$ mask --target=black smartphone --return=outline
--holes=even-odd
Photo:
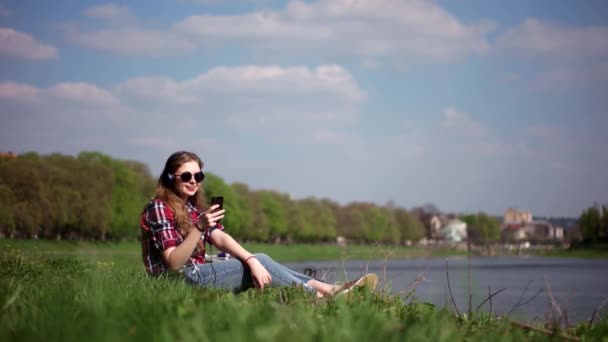
[[[216,209],[216,211],[219,210],[223,209],[223,203],[224,197],[222,196],[213,196],[211,199],[211,206],[218,204],[219,206],[220,207]]]
[[[215,209],[214,212],[219,210],[223,209],[223,203],[224,197],[222,196],[213,196],[211,199],[211,204],[212,206],[216,204],[220,205],[219,206],[219,208]],[[221,219],[216,222],[221,223]]]

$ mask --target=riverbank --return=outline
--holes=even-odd
[[[150,279],[140,271],[124,267],[111,260],[120,260],[125,254],[132,255],[131,246],[98,245],[86,252],[78,248],[62,252],[59,245],[45,245],[47,251],[31,249],[18,250],[3,244],[0,254],[0,267],[4,275],[0,278],[0,341],[106,341],[110,340],[133,341],[167,340],[198,341],[227,340],[234,342],[245,341],[321,341],[380,340],[484,341],[494,339],[502,341],[520,341],[524,340],[545,341],[555,340],[555,335],[574,340],[601,340],[608,332],[608,321],[569,327],[545,325],[541,323],[529,324],[473,311],[456,313],[414,300],[407,303],[400,298],[384,293],[353,292],[350,296],[316,299],[298,289],[284,289],[250,290],[237,295],[218,291],[196,289],[174,279]],[[90,261],[90,252],[96,253],[97,261]]]
[[[253,252],[262,252],[272,256],[275,260],[284,262],[358,259],[367,260],[401,259],[458,256],[466,256],[466,251],[448,247],[434,248],[397,246],[392,247],[377,245],[357,245],[339,246],[332,244],[293,244],[289,245],[275,244],[243,243],[244,247]],[[15,249],[30,253],[45,256],[76,255],[91,260],[109,258],[113,261],[132,268],[141,268],[141,248],[138,242],[106,242],[84,241],[23,240],[13,239],[0,239],[0,251]],[[208,253],[217,253],[217,249],[211,249]]]
[[[467,250],[460,245],[414,246],[353,245],[341,246],[333,244],[278,244],[244,243],[244,247],[253,252],[262,252],[272,256],[276,261],[287,262],[338,260],[383,260],[467,256]],[[42,256],[59,256],[76,255],[91,261],[110,259],[122,267],[141,270],[141,248],[139,242],[64,241],[42,240],[0,239],[0,251],[14,249]],[[518,251],[504,248],[489,249],[483,246],[476,246],[472,251],[472,255],[479,256],[529,255],[536,256],[608,259],[608,248],[589,248],[567,249],[553,248],[531,248]],[[218,250],[212,249],[207,253],[216,254]]]

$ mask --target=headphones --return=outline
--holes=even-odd
[[[173,174],[169,173],[167,173],[167,178],[170,183],[174,183],[173,182],[175,178]]]

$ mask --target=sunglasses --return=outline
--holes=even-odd
[[[204,172],[200,171],[193,174],[190,172],[185,172],[181,174],[176,174],[173,176],[179,177],[184,182],[189,182],[194,176],[194,180],[198,183],[202,182],[205,177]]]

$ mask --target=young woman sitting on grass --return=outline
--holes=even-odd
[[[146,205],[141,216],[142,250],[143,259],[147,273],[153,277],[171,272],[178,272],[190,283],[201,287],[240,291],[254,287],[263,289],[266,285],[276,287],[298,285],[318,297],[329,296],[347,292],[358,286],[365,286],[373,290],[377,286],[378,278],[375,274],[369,274],[341,285],[325,283],[289,269],[275,261],[265,254],[248,252],[226,232],[218,221],[224,217],[225,209],[218,210],[218,205],[206,206],[202,189],[202,182],[204,178],[203,163],[196,154],[180,150],[169,157],[159,178],[155,197]],[[205,263],[205,242],[213,243],[220,251],[228,253],[236,258],[220,262]]]

